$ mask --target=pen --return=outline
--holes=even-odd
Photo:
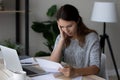
[[[32,64],[32,62],[21,62],[21,64]]]

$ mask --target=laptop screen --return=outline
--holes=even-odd
[[[6,68],[14,72],[20,71],[24,70],[22,68],[22,64],[21,66],[20,61],[16,50],[14,49],[13,49],[0,45],[1,53],[2,57],[3,56],[5,68]]]

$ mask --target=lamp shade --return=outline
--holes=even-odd
[[[116,10],[115,3],[113,2],[95,2],[94,5],[91,19],[92,21],[101,22],[110,22],[110,23],[118,21],[117,20],[116,14]]]

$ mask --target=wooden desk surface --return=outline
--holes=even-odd
[[[95,75],[90,75],[88,76],[82,76],[82,80],[106,80],[102,78]],[[60,76],[56,76],[56,78],[59,78],[63,80],[73,80],[67,77],[65,77],[62,75],[58,75]]]
[[[91,75],[87,76],[82,76],[82,80],[105,80],[105,79],[95,75]],[[65,75],[59,74],[55,74],[54,76],[57,78],[64,80],[73,80],[69,78],[64,76]],[[40,69],[41,68],[37,65],[35,65],[33,66]]]
[[[95,75],[90,75],[88,76],[84,76],[83,75],[82,80],[105,80],[105,79]],[[71,80],[71,79],[62,75],[55,75],[56,78],[59,78],[63,80]],[[39,58],[45,59],[49,60],[49,57],[36,57]]]

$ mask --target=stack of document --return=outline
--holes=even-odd
[[[59,78],[54,77],[54,74],[47,74],[45,75],[32,77],[31,80],[64,80]],[[68,80],[82,80],[82,76],[78,76],[80,77],[76,77],[71,79],[65,79]]]
[[[64,80],[66,79],[62,79],[54,77],[54,74],[47,74],[45,75],[32,77],[31,79],[34,80]],[[82,80],[82,76],[78,76],[80,77],[70,78],[72,79],[69,78],[65,80]]]
[[[30,79],[35,80],[63,80],[61,79],[55,78],[53,74],[47,74],[45,75],[33,77]]]

